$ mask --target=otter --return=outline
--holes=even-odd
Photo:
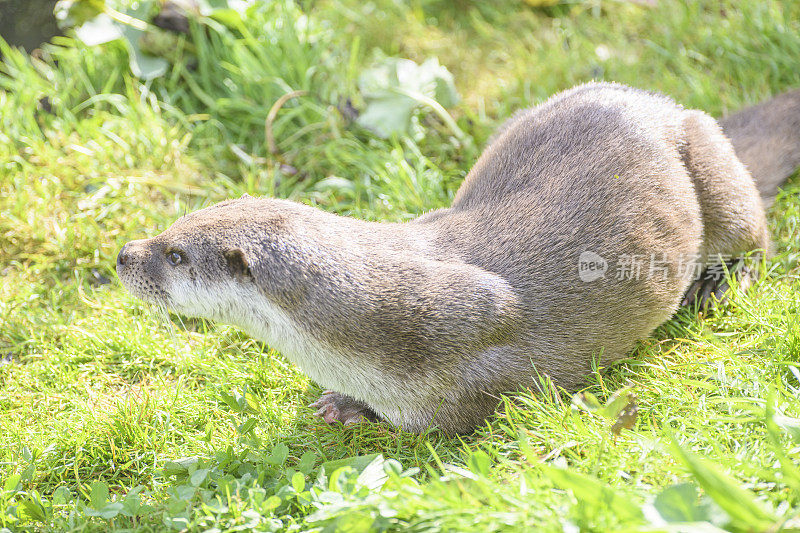
[[[282,353],[327,390],[313,406],[327,423],[383,419],[414,433],[435,426],[448,433],[467,433],[495,411],[501,394],[535,387],[540,375],[562,388],[575,389],[584,381],[596,362],[605,366],[626,356],[638,342],[671,317],[690,295],[701,303],[723,296],[725,278],[688,274],[711,270],[746,253],[766,253],[770,246],[764,208],[800,161],[800,91],[791,92],[718,122],[704,112],[686,109],[664,96],[612,83],[589,83],[555,95],[542,104],[515,115],[501,127],[464,180],[450,207],[435,210],[407,223],[366,222],[281,199],[243,196],[185,215],[157,237],[127,243],[117,255],[117,273],[123,285],[136,296],[179,313],[236,325]]]

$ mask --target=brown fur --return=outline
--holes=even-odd
[[[722,128],[731,141],[738,157],[749,170],[765,203],[770,205],[777,193],[778,188],[800,164],[800,89],[795,89],[763,103],[743,110],[721,120]]]
[[[546,374],[560,387],[575,388],[588,376],[594,359],[605,366],[619,359],[675,312],[693,280],[680,274],[681,261],[697,256],[702,266],[710,266],[715,254],[738,254],[769,247],[762,202],[754,183],[716,122],[703,112],[685,110],[665,97],[614,84],[598,83],[574,88],[512,118],[487,147],[461,186],[451,207],[435,211],[406,224],[372,223],[338,216],[285,200],[245,197],[213,206],[181,218],[159,237],[125,245],[118,263],[119,278],[135,295],[178,311],[236,324],[280,350],[322,385],[336,390],[316,403],[325,419],[352,422],[357,413],[375,413],[414,432],[433,424],[449,432],[467,432],[495,410],[499,394],[535,385],[537,374]],[[761,190],[771,194],[798,161],[800,139],[767,134],[752,123],[767,121],[794,134],[800,112],[782,118],[769,103],[726,119],[724,128],[754,174],[768,181]],[[617,272],[625,255],[660,259],[658,274],[628,279]],[[578,275],[579,257],[588,252],[608,260],[604,277],[584,282]],[[800,92],[773,99],[782,114],[799,109]],[[176,267],[165,260],[172,249],[185,257]],[[771,161],[773,148],[785,161]]]

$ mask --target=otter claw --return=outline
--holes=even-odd
[[[329,390],[325,390],[321,395],[319,399],[308,405],[311,408],[319,408],[324,406],[328,404],[328,397],[333,394],[336,394],[335,391]],[[318,412],[315,414],[319,414],[319,410]]]
[[[377,419],[377,417],[367,405],[348,396],[332,391],[324,391],[319,399],[309,405],[312,409],[316,409],[315,416],[321,417],[326,423],[331,424],[338,421],[347,426],[351,426],[359,423],[365,420]]]
[[[325,422],[330,424],[339,419],[340,415],[339,410],[334,406],[330,404],[324,405],[315,412],[315,415],[321,417]]]
[[[727,278],[718,273],[714,276],[707,270],[702,276],[693,282],[682,301],[681,306],[691,306],[696,304],[699,310],[707,312],[712,311],[719,304],[727,300],[730,288]],[[751,286],[755,278],[756,271],[745,264],[741,258],[724,263],[731,276],[735,276],[738,280],[739,289],[745,291]]]

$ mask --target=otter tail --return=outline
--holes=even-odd
[[[762,103],[742,110],[720,120],[722,128],[733,144],[736,154],[749,170],[766,205],[771,204],[777,194],[778,189],[800,164],[800,89],[795,89]]]

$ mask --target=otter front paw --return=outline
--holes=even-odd
[[[366,404],[351,397],[329,390],[323,392],[320,398],[309,406],[318,410],[314,414],[320,417],[327,423],[331,424],[338,421],[346,425],[356,424],[364,420],[373,421],[377,421],[378,418],[375,412]]]

